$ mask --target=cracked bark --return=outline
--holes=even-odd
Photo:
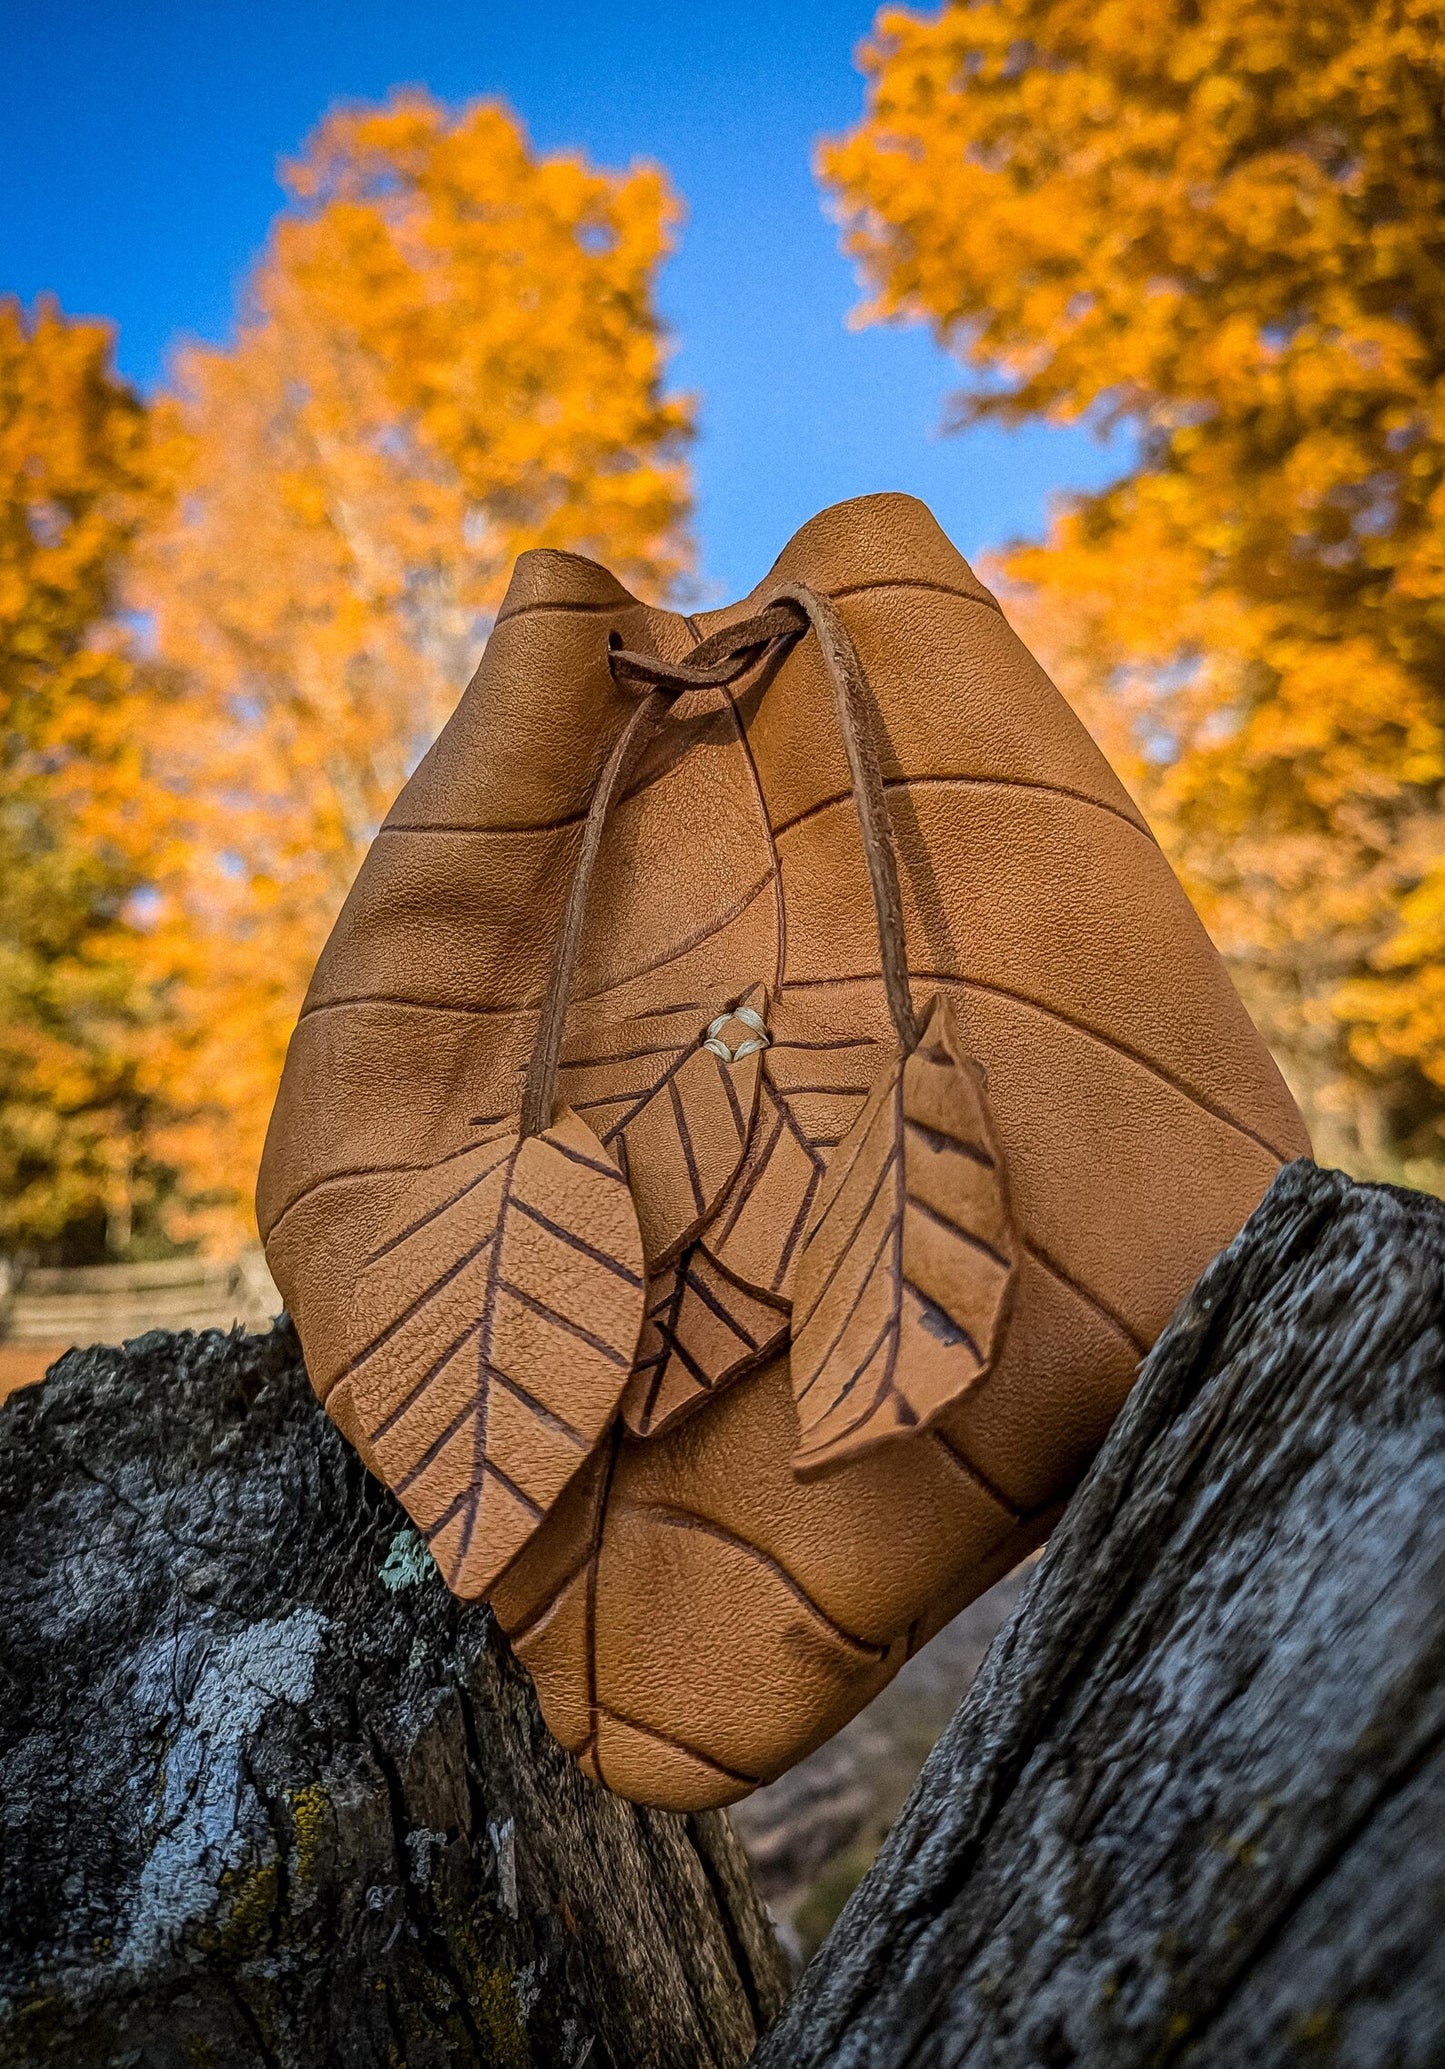
[[[755,2059],[762,2069],[1275,2069],[1426,2069],[1445,2060],[1445,1217],[1440,1202],[1296,1164],[1286,1169],[1238,1241],[1210,1267],[1151,1356],[1123,1414],[871,1870]]]
[[[0,2048],[0,2064],[124,2064],[134,2069],[523,2065],[554,2069],[737,2069],[782,1999],[784,1967],[727,1821],[638,1811],[587,1782],[553,1743],[488,1613],[449,1598],[392,1500],[366,1476],[314,1404],[289,1324],[265,1336],[148,1336],[123,1349],[70,1354],[43,1387],[0,1408]]]

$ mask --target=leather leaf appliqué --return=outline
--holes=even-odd
[[[793,1282],[792,1377],[802,1440],[793,1462],[804,1475],[931,1424],[990,1369],[1006,1325],[1018,1254],[1000,1154],[988,1113],[980,1071],[963,1053],[950,1004],[941,994],[928,1008],[920,1041],[876,1086],[858,1119],[835,1151],[801,1247]]]
[[[654,1276],[671,1263],[712,1216],[734,1180],[747,1149],[757,1103],[761,1058],[766,1042],[760,1011],[767,1001],[762,986],[754,986],[731,1013],[720,1014],[705,1037],[683,1055],[651,1093],[608,1135],[609,1144],[615,1142],[636,1201],[648,1271]],[[740,1008],[748,1019],[734,1017]]]
[[[702,1242],[694,1242],[662,1277],[648,1286],[648,1310],[634,1372],[621,1401],[621,1416],[634,1436],[658,1436],[787,1341],[787,1310],[765,1301],[728,1279]]]
[[[608,1427],[631,1371],[645,1311],[642,1239],[628,1186],[590,1128],[565,1106],[546,1131],[526,1138],[510,1130],[422,1175],[367,1262],[356,1286],[360,1348],[326,1402],[342,1430],[364,1439],[363,1455],[398,1496],[428,1543],[450,1590],[468,1599],[479,1597],[529,1540]]]
[[[703,1235],[708,1249],[733,1281],[762,1297],[785,1304],[791,1296],[791,1281],[803,1234],[823,1178],[824,1160],[803,1136],[765,1069],[759,1094],[757,1119],[747,1155],[733,1184]]]

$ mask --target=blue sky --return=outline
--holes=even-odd
[[[238,286],[280,200],[274,171],[334,100],[380,98],[396,83],[421,83],[451,103],[486,93],[509,100],[542,148],[581,147],[604,165],[650,156],[666,166],[689,211],[681,247],[662,280],[661,303],[676,338],[673,381],[700,397],[702,434],[695,451],[701,576],[718,601],[756,582],[791,531],[818,508],[852,494],[897,487],[923,496],[969,556],[1041,528],[1049,493],[1103,482],[1118,464],[1084,431],[938,433],[956,370],[920,329],[848,330],[847,316],[859,293],[810,173],[813,143],[857,120],[864,90],[852,54],[873,13],[866,0],[794,0],[794,4],[534,4],[507,8],[458,0],[189,0],[0,0],[5,115],[0,127],[0,292],[54,291],[67,310],[116,320],[121,370],[147,387],[159,380],[176,337],[225,338]]]

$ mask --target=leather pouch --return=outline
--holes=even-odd
[[[1307,1140],[1294,1105],[1156,843],[1098,751],[921,504],[881,495],[830,509],[804,527],[751,598],[696,621],[641,605],[595,563],[546,551],[522,557],[474,681],[377,836],[319,963],[291,1047],[264,1156],[257,1207],[270,1266],[296,1320],[314,1385],[338,1425],[403,1501],[456,1593],[488,1598],[535,1681],[548,1725],[593,1776],[634,1799],[691,1809],[732,1801],[830,1736],[950,1616],[1043,1539],[1176,1302]]]

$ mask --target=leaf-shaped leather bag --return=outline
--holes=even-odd
[[[318,966],[292,1043],[263,1162],[258,1208],[267,1251],[327,1410],[406,1504],[457,1592],[488,1597],[536,1684],[549,1726],[591,1773],[630,1797],[687,1809],[729,1801],[784,1769],[853,1715],[945,1620],[1041,1540],[1090,1459],[1173,1305],[1256,1205],[1282,1159],[1309,1152],[1299,1115],[1161,852],[1096,748],[920,503],[882,495],[833,508],[803,528],[750,599],[697,620],[642,606],[597,564],[548,551],[522,557],[473,683],[376,838]]]

